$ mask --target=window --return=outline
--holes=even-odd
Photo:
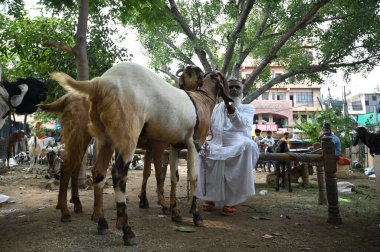
[[[272,71],[272,78],[278,77],[282,75],[283,74],[279,72],[275,72],[273,69]]]
[[[286,94],[285,92],[274,92],[272,96],[273,100],[285,100]]]
[[[361,101],[352,101],[352,110],[356,111],[360,110],[364,110],[363,109]]]
[[[365,102],[366,107],[367,106],[369,105],[369,101],[367,99]]]
[[[258,115],[254,115],[253,122],[254,124],[258,124]]]
[[[262,119],[261,123],[264,124],[268,123],[269,121],[269,114],[262,114]]]
[[[377,96],[375,95],[373,95],[372,98],[373,101],[376,101],[377,100]]]
[[[278,125],[279,128],[284,128],[287,124],[287,118],[275,116],[273,116],[273,122]]]
[[[264,92],[262,95],[262,100],[269,100],[269,92]]]
[[[299,104],[312,104],[313,102],[313,93],[311,92],[298,92],[294,93],[296,94],[296,102]]]

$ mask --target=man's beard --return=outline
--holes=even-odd
[[[243,96],[243,94],[241,94],[239,95],[234,97],[230,97],[234,102],[234,106],[237,107],[241,104]]]

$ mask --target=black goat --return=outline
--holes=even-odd
[[[353,146],[356,146],[359,142],[360,139],[369,149],[371,156],[377,155],[380,154],[380,134],[373,133],[369,132],[368,131],[365,127],[358,127],[354,130],[356,131],[356,135],[353,141]]]
[[[280,181],[279,181],[281,177],[281,184],[282,188],[285,188],[285,172],[287,172],[289,185],[289,192],[292,192],[291,181],[291,166],[289,161],[284,161],[286,162],[280,161],[276,161],[275,163],[276,183],[276,191],[279,191]],[[274,147],[274,152],[277,153],[284,153],[289,152],[288,144],[286,141],[280,140]]]
[[[6,117],[12,110],[18,114],[29,114],[34,113],[37,109],[36,105],[40,103],[46,99],[48,90],[44,83],[32,77],[26,78],[18,78],[16,82],[12,82],[2,81],[0,84],[0,130],[5,122]]]

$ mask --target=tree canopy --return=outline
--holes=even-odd
[[[60,10],[59,15],[55,14],[37,16],[32,18],[27,15],[27,10],[24,9],[23,1],[8,1],[0,0],[9,4],[7,13],[0,13],[0,53],[0,61],[3,69],[2,73],[3,79],[13,80],[19,77],[32,76],[40,79],[47,83],[49,90],[48,101],[52,101],[63,95],[65,91],[58,85],[50,80],[49,74],[55,71],[64,71],[72,76],[76,76],[76,70],[75,59],[71,52],[75,44],[75,32],[77,20],[78,10],[74,8],[79,6],[72,6],[72,9],[63,6]],[[88,28],[88,46],[87,46],[89,66],[89,74],[93,77],[101,75],[117,61],[123,61],[130,60],[130,56],[126,48],[122,47],[118,44],[119,40],[112,38],[116,36],[117,30],[109,18],[105,18],[96,12],[100,10],[92,10],[90,17],[90,24]],[[110,13],[104,13],[105,17]],[[58,13],[58,9],[54,10]]]
[[[142,1],[137,5],[135,1],[121,0],[116,2],[114,14],[126,24],[137,28],[140,40],[148,51],[152,67],[173,76],[170,68],[173,64],[177,66],[200,63],[205,71],[218,69],[231,78],[245,78],[245,96],[244,102],[248,103],[270,88],[279,83],[306,80],[321,82],[320,74],[328,75],[342,69],[346,75],[362,71],[370,71],[379,63],[380,35],[379,0],[346,1],[342,0],[288,0],[230,0],[226,1],[210,0],[198,0],[180,1],[168,0]],[[239,76],[239,70],[248,55],[254,59],[254,70],[247,76]],[[286,67],[286,74],[273,78],[268,74],[271,63]]]

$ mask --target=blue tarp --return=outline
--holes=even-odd
[[[365,126],[369,125],[374,124],[374,119],[373,121],[374,113],[366,113],[368,114],[357,115],[357,119],[355,119],[358,123],[360,125]],[[377,114],[378,118],[378,122],[380,122],[380,115],[379,113]]]

